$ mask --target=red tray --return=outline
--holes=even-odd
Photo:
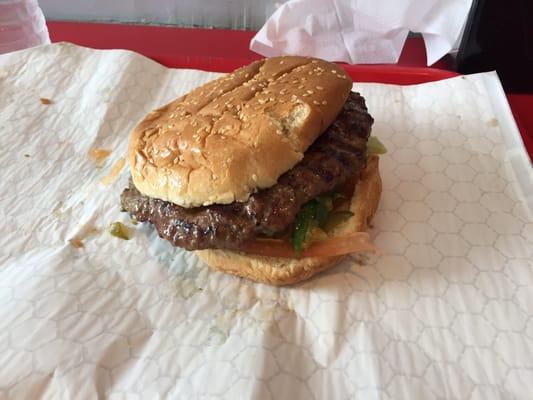
[[[66,41],[89,47],[101,49],[112,49],[117,48],[135,51],[155,60],[168,67],[201,69],[211,71],[228,72],[261,57],[249,50],[248,45],[255,32],[247,31],[175,28],[137,25],[84,23],[76,22],[59,22],[49,21],[47,25],[53,42]],[[430,68],[424,67],[426,58],[422,39],[412,38],[407,41],[397,65],[343,65],[354,81],[402,84],[406,85],[434,81],[457,76],[454,72],[447,70],[449,66],[446,59],[439,62]],[[508,99],[526,147],[531,157],[533,153],[533,94],[516,95],[507,93]]]

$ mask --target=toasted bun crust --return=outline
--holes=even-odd
[[[260,282],[278,286],[293,284],[305,280],[322,271],[331,267],[343,258],[342,256],[328,257],[310,257],[298,259],[291,259],[249,255],[238,252],[222,250],[201,250],[195,252],[199,258],[212,268]],[[378,207],[382,185],[379,173],[379,157],[374,155],[369,157],[366,168],[356,186],[350,209],[355,215],[336,229],[331,235],[340,236],[349,233],[367,230],[370,222]]]
[[[328,62],[311,58],[287,56],[260,60],[201,86],[189,93],[150,113],[132,132],[128,150],[133,182],[141,193],[186,207],[246,201],[250,194],[258,189],[271,187],[280,176],[301,160],[306,149],[336,118],[347,98],[353,83],[340,67]]]

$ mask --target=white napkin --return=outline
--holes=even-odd
[[[267,57],[286,54],[312,56],[332,61],[342,61],[350,63],[393,63],[397,62],[409,31],[422,33],[425,42],[428,66],[432,64],[454,49],[462,34],[472,0],[397,0],[393,2],[386,0],[291,0],[279,7],[251,41],[250,49]]]

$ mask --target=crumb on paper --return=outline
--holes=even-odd
[[[111,184],[115,181],[122,170],[125,164],[125,160],[124,158],[120,158],[114,165],[108,175],[107,175],[100,180],[101,183],[105,186],[107,186]]]
[[[71,246],[78,249],[86,247],[85,246],[83,241],[96,234],[100,231],[99,229],[93,226],[88,226],[83,229],[79,234],[68,240]]]
[[[41,97],[40,100],[41,104],[45,105],[49,105],[52,104],[52,100],[48,98],[45,98]]]
[[[486,123],[487,126],[491,127],[495,127],[499,126],[499,122],[497,118],[493,117],[494,118],[489,119]]]
[[[24,154],[25,159],[26,158],[29,158],[30,156],[30,154]]]
[[[58,217],[62,215],[64,211],[63,208],[64,205],[63,201],[59,201],[53,209],[52,212],[54,215]]]
[[[79,249],[84,248],[84,245],[82,239],[78,238],[74,237],[76,238],[69,239],[69,243],[75,248]]]
[[[111,151],[106,149],[100,149],[97,148],[89,150],[88,155],[89,159],[91,159],[95,164],[98,168],[102,167],[105,161],[111,153]]]

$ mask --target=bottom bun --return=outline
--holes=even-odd
[[[296,259],[260,256],[233,251],[216,249],[194,251],[201,260],[214,269],[260,282],[278,286],[288,285],[303,281],[324,270],[330,268],[340,261],[344,256],[325,257],[307,257]],[[332,232],[332,236],[340,236],[350,233],[364,231],[368,229],[371,220],[377,209],[381,193],[382,185],[379,173],[379,156],[371,155],[368,159],[367,166],[355,188],[349,209],[355,214]]]

